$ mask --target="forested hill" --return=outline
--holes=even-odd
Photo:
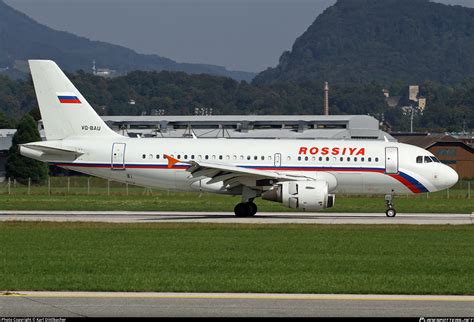
[[[102,115],[152,115],[162,108],[166,115],[192,115],[196,107],[207,107],[213,109],[213,114],[255,114],[259,115],[278,114],[321,114],[323,110],[323,84],[315,81],[298,84],[290,83],[283,83],[268,85],[252,85],[245,82],[238,82],[229,78],[206,75],[189,75],[182,72],[150,72],[136,71],[124,76],[113,78],[105,78],[82,72],[70,76],[72,81],[91,104]],[[420,94],[427,98],[428,104],[423,114],[415,116],[414,124],[415,130],[442,132],[474,128],[474,77],[453,85],[441,85],[431,82],[426,82],[420,85]],[[393,130],[402,131],[409,130],[411,116],[402,114],[402,109],[389,107],[382,92],[380,84],[368,84],[333,85],[330,92],[329,109],[331,114],[370,114],[387,121],[393,126]],[[31,81],[14,80],[0,75],[0,128],[12,128],[22,115],[32,110],[36,111],[35,115],[39,120],[35,93]],[[408,87],[398,87],[398,94],[402,96],[401,101],[408,100]],[[397,88],[393,86],[390,91],[396,94]],[[445,111],[449,105],[449,114]]]
[[[277,67],[268,69],[259,74],[253,81],[257,84],[292,81],[327,80],[333,83],[367,83],[373,81],[389,84],[396,80],[406,83],[418,83],[429,80],[445,83],[453,83],[474,75],[474,9],[457,6],[449,6],[424,0],[338,0],[336,4],[325,10],[303,34],[295,42],[291,51],[284,52]]]
[[[121,75],[134,70],[158,70],[181,71],[194,74],[205,73],[215,75],[231,77],[237,80],[251,80],[255,74],[246,72],[230,71],[220,66],[201,64],[178,63],[172,60],[155,55],[143,55],[124,47],[103,42],[94,41],[65,32],[54,30],[38,23],[22,13],[12,8],[0,0],[0,72],[15,77],[26,75],[28,71],[26,61],[30,59],[50,59],[54,60],[67,71],[74,72],[80,69],[90,71],[92,67],[92,60],[96,61],[97,67],[115,70]]]

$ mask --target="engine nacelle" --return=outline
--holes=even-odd
[[[272,201],[280,202],[287,207],[308,210],[319,210],[332,207],[335,201],[335,195],[328,194],[328,183],[324,181],[291,181],[289,182],[283,182],[276,185],[270,190],[262,194],[262,199]]]

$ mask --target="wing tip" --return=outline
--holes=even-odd
[[[180,162],[181,161],[173,157],[166,154],[164,155],[167,160],[168,160],[168,164],[167,167],[170,168],[171,168],[176,164]]]

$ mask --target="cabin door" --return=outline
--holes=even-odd
[[[125,168],[125,150],[126,144],[124,143],[114,143],[112,147],[111,164],[111,169],[114,170],[124,170]]]
[[[275,153],[274,156],[274,163],[275,167],[281,167],[281,154],[279,153]]]
[[[396,147],[386,147],[385,150],[385,173],[390,174],[397,174],[398,172],[399,161],[398,158],[398,148]]]

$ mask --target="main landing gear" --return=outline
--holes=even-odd
[[[234,214],[235,212],[236,217],[249,217],[254,216],[257,212],[257,205],[251,200],[247,201],[249,202],[243,202],[236,205],[234,209]]]
[[[387,209],[386,212],[386,216],[389,217],[395,217],[396,215],[396,211],[392,203],[393,196],[391,195],[385,195],[385,201]]]
[[[253,202],[254,198],[259,196],[259,193],[256,191],[244,186],[242,189],[242,196],[241,203],[237,204],[234,209],[235,216],[238,217],[249,217],[254,216],[257,212],[257,207],[255,203]]]

